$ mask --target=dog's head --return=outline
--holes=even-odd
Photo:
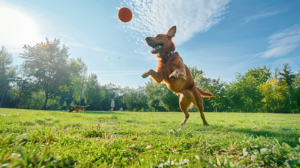
[[[154,37],[146,37],[146,42],[149,46],[153,48],[150,52],[157,55],[157,57],[162,57],[169,54],[169,52],[170,52],[175,49],[175,45],[172,39],[175,35],[176,31],[176,26],[172,26],[167,32],[166,34],[158,34]]]
[[[73,110],[73,106],[72,108],[68,108],[68,112],[72,112]]]

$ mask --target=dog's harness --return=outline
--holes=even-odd
[[[175,51],[176,50],[172,50],[168,55],[170,57]]]
[[[173,53],[174,55],[175,50],[172,50],[168,55],[169,58]],[[165,64],[163,66],[165,69]]]

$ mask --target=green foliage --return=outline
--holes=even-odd
[[[126,106],[126,108],[134,110],[132,109],[135,109],[137,111],[141,111],[142,108],[146,105],[145,100],[146,102],[146,96],[144,91],[144,87],[139,87],[139,88],[135,90],[136,89],[130,89],[128,88],[124,94],[124,99]]]
[[[9,96],[9,98],[4,99],[4,102],[2,102],[2,107],[11,107],[11,105],[15,105],[18,103],[11,100],[13,99],[11,98],[15,97],[13,93],[9,93],[11,88],[9,85],[9,81],[7,81],[7,78],[15,78],[17,73],[16,69],[18,69],[12,65],[13,61],[12,55],[8,52],[4,46],[1,46],[0,55],[0,101],[1,103],[2,96],[5,95],[6,97]],[[7,104],[12,104],[9,106],[7,106]]]
[[[34,46],[24,45],[24,52],[19,55],[24,59],[24,63],[22,65],[24,73],[25,72],[30,76],[34,77],[37,81],[36,82],[36,87],[42,89],[45,93],[45,102],[43,108],[46,109],[47,105],[48,97],[54,97],[55,93],[59,90],[59,86],[64,85],[68,79],[69,74],[66,68],[67,60],[69,55],[68,52],[68,48],[64,45],[60,46],[60,39],[54,39],[53,41],[49,41],[46,37],[46,43],[41,42]],[[48,43],[48,48],[44,48],[40,46],[47,45]]]
[[[3,46],[0,52],[0,59],[1,79],[12,77],[17,79],[14,83],[14,87],[10,87],[7,80],[0,80],[0,95],[7,88],[3,103],[4,107],[14,108],[64,110],[71,106],[80,105],[90,105],[86,110],[102,110],[109,111],[112,98],[115,102],[115,110],[119,110],[122,106],[124,110],[135,111],[181,111],[179,105],[179,95],[169,90],[165,84],[157,84],[150,79],[147,83],[145,87],[133,88],[126,87],[122,88],[114,84],[100,85],[97,75],[93,74],[87,75],[87,67],[81,58],[74,59],[69,57],[68,51],[68,47],[61,45],[59,39],[55,39],[50,42],[46,37],[46,43],[42,42],[34,46],[24,45],[24,51],[21,55],[24,61],[19,72],[16,71],[16,67],[12,66],[12,60],[11,55]],[[214,96],[210,98],[203,98],[204,106],[204,111],[227,112],[225,111],[246,112],[270,112],[299,113],[300,101],[300,74],[293,74],[289,65],[285,64],[282,70],[275,68],[274,76],[266,66],[251,69],[244,73],[237,73],[235,79],[231,82],[225,82],[218,78],[214,79],[206,76],[204,72],[196,67],[188,67],[196,86],[205,91],[211,92]],[[188,111],[198,111],[196,106]]]
[[[291,85],[295,80],[295,74],[293,74],[292,70],[291,72],[291,68],[287,63],[285,64],[284,65],[283,72],[279,72],[280,76],[281,74],[281,79],[285,80],[286,84],[287,83],[290,87]]]
[[[265,65],[262,69],[260,67],[248,70],[244,75],[237,73],[237,85],[241,88],[242,95],[241,99],[243,100],[244,104],[242,107],[243,112],[244,111],[253,111],[257,110],[262,107],[263,104],[261,102],[264,97],[260,91],[259,88],[260,85],[268,80],[271,74],[269,71],[271,69],[267,69]]]
[[[272,78],[267,82],[260,85],[260,88],[263,95],[265,96],[263,100],[262,101],[266,103],[266,105],[267,111],[280,112],[282,109],[284,105],[283,103],[286,98],[286,92],[285,87],[287,87],[287,86],[286,82],[274,77],[275,78]]]
[[[86,85],[85,94],[84,94],[87,100],[87,101],[90,105],[89,109],[94,110],[99,109],[101,106],[101,102],[104,100],[105,96],[105,92],[102,88],[98,82],[97,75],[95,74],[91,74],[88,78],[88,80]]]

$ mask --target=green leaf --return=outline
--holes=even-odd
[[[228,164],[227,157],[225,157],[224,160],[223,165],[226,166],[230,166]]]
[[[248,151],[247,153],[246,148],[243,148],[243,156],[247,156],[248,155]]]
[[[24,166],[25,168],[26,164],[25,166],[24,163],[22,161],[18,160],[19,161],[14,161],[11,167],[17,167],[18,166],[19,167]]]
[[[245,160],[240,160],[242,161],[238,162],[238,165],[242,165],[245,164]]]
[[[17,151],[21,154],[22,158],[27,162],[26,150],[24,148],[20,147],[18,147]]]
[[[267,155],[269,153],[269,149],[265,148],[261,148],[263,149],[260,149],[260,153],[264,155]]]
[[[257,156],[255,155],[251,155],[251,161],[255,162],[257,160]]]
[[[275,149],[278,155],[281,156],[280,149],[280,147],[277,143],[275,146]]]
[[[285,163],[287,166],[287,167],[291,166],[289,167],[296,167],[297,163],[298,165],[298,160],[290,160]]]
[[[221,166],[221,163],[219,159],[217,154],[216,153],[217,165],[220,166]]]
[[[283,142],[282,145],[285,149],[286,148],[290,149],[291,148],[287,143]]]
[[[227,150],[225,149],[221,149],[220,152],[227,152]]]

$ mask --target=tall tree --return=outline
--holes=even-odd
[[[300,70],[299,70],[297,75],[295,76],[295,80],[292,84],[294,90],[293,97],[294,98],[293,101],[295,101],[298,108],[298,113],[300,110],[299,111],[300,107]]]
[[[63,85],[68,78],[67,72],[65,68],[67,64],[67,60],[69,55],[68,52],[68,48],[64,44],[60,47],[60,39],[56,39],[56,37],[53,41],[49,41],[46,37],[46,43],[42,42],[38,43],[34,46],[24,45],[23,49],[25,50],[24,53],[20,53],[20,57],[24,59],[22,66],[27,73],[37,79],[37,86],[41,87],[45,93],[45,100],[44,104],[43,109],[47,109],[47,103],[50,93],[52,96],[56,96],[52,94],[57,90],[59,86]]]
[[[295,80],[295,75],[291,70],[291,66],[290,68],[289,64],[285,63],[287,64],[284,64],[283,72],[279,72],[279,76],[280,74],[281,76],[280,78],[284,80],[285,80],[285,82],[289,85],[287,86],[291,86],[292,82],[296,81]]]
[[[90,105],[89,109],[96,110],[102,109],[101,108],[101,104],[105,97],[105,92],[101,86],[100,85],[98,81],[97,76],[96,74],[91,74],[88,78],[87,84],[85,92],[85,95],[87,103]]]
[[[284,103],[284,101],[286,98],[286,92],[285,88],[287,85],[287,83],[281,79],[275,77],[264,83],[263,83],[260,85],[260,89],[264,97],[262,101],[266,103],[266,109],[270,109],[273,112],[281,112],[285,110],[283,109],[287,109],[286,103]]]
[[[2,46],[0,52],[0,107],[2,103],[3,105],[2,98],[3,96],[3,100],[4,102],[4,97],[7,92],[7,91],[9,88],[9,81],[7,81],[7,78],[12,78],[16,77],[17,72],[16,71],[16,67],[12,65],[13,61],[12,56],[6,49],[4,46]]]
[[[128,110],[133,110],[138,111],[145,107],[146,103],[146,96],[144,91],[144,87],[140,87],[137,89],[133,89],[135,88],[129,89],[129,87],[124,96],[124,99],[126,106]]]
[[[168,88],[163,84],[159,84],[155,83],[151,78],[146,84],[145,91],[145,93],[147,97],[147,105],[152,108],[156,108],[154,109],[157,110],[159,109],[159,106],[163,106],[168,107],[170,105],[170,100],[165,100],[163,99],[166,98],[168,92]],[[174,97],[170,99],[174,99],[175,102],[173,103],[171,104],[176,104],[178,105],[171,107],[174,109],[175,108],[176,110],[176,106],[179,106],[179,102],[177,98],[177,101]],[[173,96],[169,94],[168,96],[169,96]],[[165,101],[165,105],[164,106],[164,101]],[[167,107],[168,110],[172,110],[172,109],[168,109]],[[171,97],[168,97],[169,98]]]
[[[244,107],[244,100],[243,102],[242,97],[243,95],[242,90],[239,84],[235,81],[233,82],[232,82],[227,85],[224,86],[226,86],[225,97],[226,95],[225,99],[228,106],[228,110],[230,111],[234,111],[241,112],[243,107]]]
[[[262,67],[264,68],[257,67],[259,68],[250,69],[244,74],[237,73],[236,80],[237,78],[237,83],[241,89],[241,90],[243,94],[242,98],[244,102],[244,111],[252,111],[259,110],[263,105],[262,101],[263,97],[264,97],[260,91],[259,86],[270,78],[271,74],[270,72],[270,68],[266,68],[266,66]]]
[[[291,68],[288,63],[284,64],[283,72],[279,72],[280,76],[281,75],[280,79],[284,80],[287,84],[286,90],[288,95],[286,101],[285,101],[287,105],[291,107],[292,105],[292,100],[294,100],[295,99],[294,94],[295,96],[294,91],[295,91],[293,87],[291,87],[292,84],[295,80],[296,75],[291,71]]]

